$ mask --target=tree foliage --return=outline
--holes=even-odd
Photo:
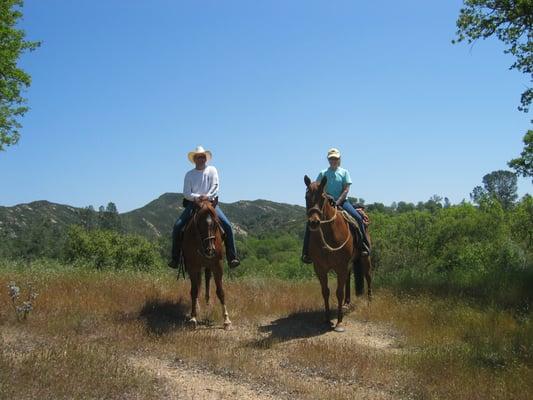
[[[484,187],[488,194],[496,198],[502,205],[506,209],[510,208],[517,199],[518,198],[517,191],[517,178],[515,174],[510,171],[498,170],[485,175],[483,178]]]
[[[471,43],[480,38],[484,39],[495,36],[506,45],[505,53],[513,55],[515,60],[509,69],[516,69],[521,72],[529,75],[531,82],[533,77],[533,0],[464,0],[464,6],[461,10],[457,22],[457,37],[454,43],[464,41]],[[522,93],[520,110],[527,112],[533,98],[533,89],[529,88]]]
[[[519,157],[512,160],[508,163],[509,167],[513,168],[516,172],[516,173],[525,177],[532,177],[533,182],[533,130],[528,130],[523,139],[524,144],[524,148]]]
[[[98,218],[99,224],[99,228],[106,230],[110,230],[120,232],[122,231],[122,226],[119,213],[117,207],[113,202],[109,202],[104,210],[103,205],[99,209]]]
[[[25,40],[25,32],[15,27],[22,14],[23,0],[1,0],[0,5],[0,152],[6,147],[17,143],[20,135],[19,130],[21,126],[19,120],[27,111],[26,100],[22,94],[22,90],[30,86],[31,82],[31,76],[19,68],[17,64],[20,57],[24,52],[33,50],[38,47],[40,43]]]
[[[475,203],[480,204],[492,198],[496,200],[506,209],[510,208],[518,198],[517,189],[517,176],[511,171],[498,170],[485,175],[483,178],[483,187],[479,186],[476,186],[471,194],[471,198]]]

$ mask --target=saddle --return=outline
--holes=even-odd
[[[343,217],[348,224],[351,230],[354,234],[354,245],[361,247],[365,240],[365,236],[361,229],[359,224],[356,219],[352,216],[340,206],[338,206],[332,196],[327,195],[328,200],[332,206],[336,207],[338,212],[340,212]],[[363,219],[363,223],[366,227],[370,224],[370,220],[368,216],[364,211],[364,206],[357,204],[353,205],[357,212],[361,215]]]
[[[337,205],[334,199],[331,195],[325,195],[332,206],[337,208],[337,209],[343,216],[349,225],[355,228],[360,231],[360,228],[358,223],[349,213],[344,210],[341,206]],[[358,213],[362,216],[365,227],[370,224],[370,220],[368,216],[364,210],[364,206],[360,204],[352,204]]]
[[[345,220],[349,225],[353,233],[354,232],[355,232],[359,240],[363,238],[363,233],[362,233],[358,222],[347,212],[343,209],[342,208],[338,210],[342,215]]]

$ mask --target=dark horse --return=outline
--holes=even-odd
[[[183,243],[183,253],[185,266],[191,282],[191,317],[189,321],[192,327],[196,328],[197,324],[198,294],[201,286],[202,268],[205,268],[206,286],[206,301],[209,302],[209,282],[212,273],[216,286],[216,293],[223,307],[224,323],[224,329],[230,329],[231,325],[225,303],[225,296],[222,282],[223,272],[223,260],[222,229],[215,210],[217,199],[212,203],[207,200],[195,204],[195,209],[192,217],[185,229]]]
[[[362,276],[366,277],[370,297],[371,276],[370,272],[371,266],[369,257],[362,257],[358,248],[355,244],[349,225],[341,213],[330,201],[324,190],[327,182],[326,176],[319,182],[312,182],[306,174],[304,181],[307,187],[306,198],[306,205],[309,228],[310,232],[309,255],[314,265],[315,272],[320,282],[325,305],[326,323],[331,324],[329,300],[330,291],[328,287],[328,272],[331,270],[335,271],[337,278],[337,289],[336,289],[338,316],[334,331],[343,332],[343,306],[345,299],[349,299],[349,279],[352,266],[356,261],[356,267],[354,271],[356,286],[356,294],[362,294],[364,284]]]

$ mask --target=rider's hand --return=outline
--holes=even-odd
[[[368,215],[365,213],[363,208],[357,208],[356,210],[360,213],[363,219],[363,223],[366,225],[369,225],[370,223],[370,221]]]
[[[198,197],[199,201],[204,201],[208,199],[209,198],[205,195],[201,195]]]

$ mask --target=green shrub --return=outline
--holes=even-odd
[[[127,268],[144,269],[142,270],[161,266],[162,263],[157,245],[140,236],[121,234],[115,231],[103,230],[87,230],[78,226],[72,226],[69,228],[65,248],[65,256],[68,262],[81,262],[90,264],[98,268],[106,268],[123,269]]]

